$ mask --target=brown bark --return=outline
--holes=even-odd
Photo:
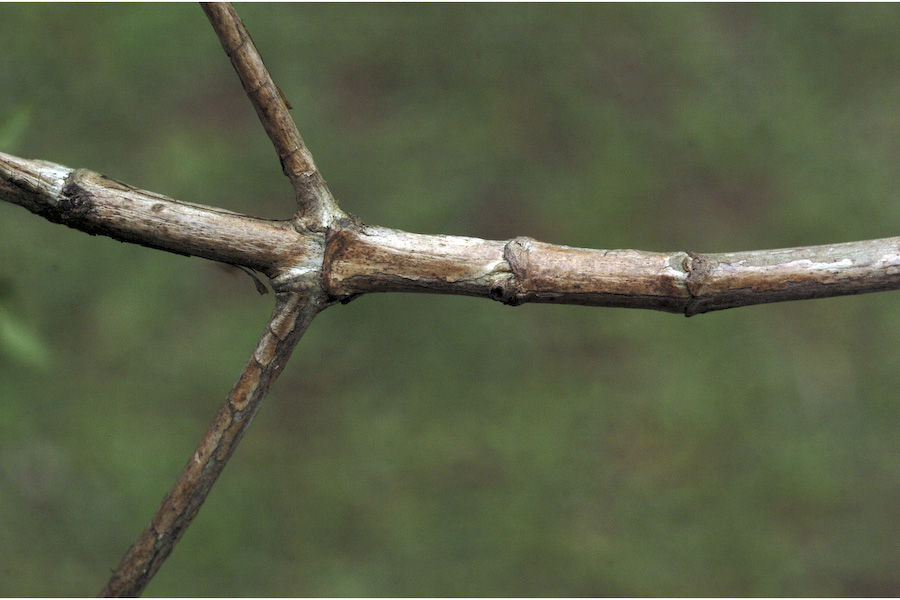
[[[296,126],[289,112],[290,108],[283,93],[273,80],[243,23],[232,6],[227,3],[202,3],[201,5],[239,77],[245,90],[276,150],[284,172],[294,186],[299,210],[298,220],[311,229],[322,229],[339,210]]]
[[[323,231],[305,229],[287,221],[270,221],[178,201],[137,189],[86,170],[74,170],[51,163],[21,159],[0,153],[0,195],[46,218],[94,234],[247,267],[268,275],[276,292],[323,293],[340,300],[372,292],[420,292],[466,295],[487,298],[511,305],[534,302],[651,309],[690,315],[729,308],[780,301],[819,298],[900,289],[900,237],[827,245],[730,253],[658,252],[573,248],[520,237],[505,242],[458,236],[416,234],[367,224],[336,214]]]
[[[900,237],[811,247],[714,254],[683,252],[662,253],[633,250],[595,250],[549,244],[522,237],[504,242],[459,237],[414,234],[342,220],[329,233],[324,257],[323,280],[327,292],[336,297],[375,292],[434,292],[485,297],[512,305],[530,302],[655,309],[689,316],[710,311],[778,301],[816,298],[900,289]]]
[[[0,196],[50,220],[92,234],[104,235],[125,242],[131,242],[180,254],[196,256],[251,268],[274,278],[281,270],[291,268],[321,254],[322,237],[311,233],[299,234],[291,221],[271,221],[242,215],[221,209],[182,202],[149,191],[141,190],[86,169],[72,169],[49,162],[27,160],[0,153]]]
[[[139,538],[129,550],[100,594],[104,597],[136,596],[141,594],[194,517],[256,414],[270,385],[283,369],[291,353],[315,315],[325,306],[320,297],[284,293],[278,294],[273,315],[253,354],[176,482]]]

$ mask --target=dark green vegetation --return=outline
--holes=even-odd
[[[199,516],[146,592],[151,595],[898,595],[900,296],[894,293],[737,309],[688,319],[662,313],[547,306],[506,307],[486,301],[434,296],[371,296],[327,311],[316,320]],[[569,245],[722,251],[840,242],[897,235],[900,224],[900,6],[280,6],[248,5],[237,7],[293,108],[300,129],[342,206],[369,222],[420,232],[506,238],[521,234]],[[204,262],[87,236],[0,204],[0,595],[89,595],[95,593],[148,520],[243,366],[270,312],[272,296],[259,297],[247,275]],[[0,10],[0,151],[91,169],[176,198],[274,218],[291,214],[291,188],[202,11],[196,5],[42,6],[1,5]]]

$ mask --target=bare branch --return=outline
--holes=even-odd
[[[715,310],[780,301],[806,299],[900,289],[900,237],[809,247],[716,254],[684,252],[661,253],[632,250],[594,250],[549,244],[523,237],[504,242],[453,236],[415,234],[343,220],[329,232],[322,277],[328,294],[338,297],[373,292],[433,292],[486,297],[513,305],[536,302],[653,309],[692,315]]]
[[[0,199],[20,205],[45,218],[92,234],[242,266],[267,274],[276,290],[276,308],[255,350],[182,473],[135,544],[129,550],[101,593],[105,596],[140,595],[192,521],[259,408],[262,400],[315,315],[333,302],[372,292],[425,292],[480,296],[512,305],[540,302],[655,309],[688,315],[753,304],[900,289],[900,237],[822,246],[717,254],[643,252],[635,250],[593,250],[549,244],[522,237],[502,242],[455,236],[414,234],[360,223],[340,211],[290,115],[288,103],[270,75],[241,20],[229,4],[203,4],[203,8],[277,152],[284,171],[295,189],[299,212],[292,221],[270,221],[175,200],[123,184],[84,169],[74,170],[50,162],[26,160],[0,153]]]
[[[274,82],[243,23],[229,3],[203,3],[202,7],[214,29],[239,78],[278,154],[284,172],[296,190],[300,218],[307,227],[325,227],[338,209],[334,200],[315,164],[289,112],[289,107],[280,89]]]
[[[26,160],[0,153],[0,198],[19,204],[50,220],[91,233],[171,251],[248,267],[268,275],[276,292],[322,292],[339,299],[374,292],[418,292],[456,294],[484,297],[513,305],[534,302],[654,309],[690,315],[748,305],[900,289],[900,237],[811,247],[715,254],[684,252],[659,253],[634,250],[594,250],[549,244],[526,238],[498,241],[456,236],[418,234],[362,224],[351,218],[336,219],[326,233],[295,229],[289,222],[264,220],[171,199],[125,185],[88,170],[74,170],[48,162]]]
[[[498,241],[456,236],[418,234],[363,224],[351,218],[336,219],[324,233],[306,230],[300,233],[288,222],[259,219],[204,206],[185,203],[133,188],[88,170],[72,170],[56,164],[21,159],[0,153],[0,196],[50,220],[92,233],[171,251],[249,267],[269,276],[276,291],[323,292],[338,299],[374,292],[422,292],[480,296],[513,305],[534,302],[654,309],[689,315],[748,305],[900,289],[900,237],[809,247],[714,254],[686,252],[657,253],[634,250],[594,250],[549,244],[526,238]]]
[[[52,221],[93,234],[105,235],[124,242],[131,242],[180,254],[192,255],[250,268],[272,277],[310,263],[321,264],[323,236],[310,233],[300,235],[290,222],[259,219],[216,208],[182,202],[151,192],[138,189],[85,169],[76,170],[49,162],[28,160],[0,153],[0,198],[22,206]]]
[[[167,557],[198,511],[255,415],[270,385],[281,372],[291,353],[314,317],[325,305],[318,296],[283,293],[277,295],[276,307],[263,335],[244,369],[188,463],[138,540],[129,550],[101,593],[105,597],[135,596],[139,595]]]
[[[685,310],[687,316],[711,311],[762,303],[821,298],[900,289],[900,237],[835,244],[793,248],[713,254],[701,254],[689,253],[691,260],[685,264],[688,270],[687,286],[692,298]]]

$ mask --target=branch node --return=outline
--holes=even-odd
[[[685,306],[684,313],[687,318],[705,312],[699,308],[699,301],[698,296],[703,285],[703,281],[709,270],[708,264],[702,256],[692,251],[687,251],[682,263],[682,267],[688,276],[685,279],[685,288],[690,296]]]
[[[535,240],[524,235],[513,239],[506,243],[503,250],[503,257],[510,267],[510,275],[489,290],[489,298],[510,306],[518,306],[525,301],[524,292],[531,246]]]
[[[691,294],[692,298],[700,295],[705,279],[709,273],[709,263],[702,255],[688,250],[687,257],[684,261],[684,266],[687,273],[687,277],[685,282],[688,292]]]
[[[63,222],[67,222],[71,220],[76,220],[87,215],[92,211],[94,202],[93,195],[79,184],[79,180],[83,170],[75,170],[66,180],[66,183],[62,190],[60,199],[57,205],[59,215]]]

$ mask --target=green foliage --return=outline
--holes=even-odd
[[[897,406],[900,311],[895,293],[736,309],[689,319],[649,312],[545,306],[506,307],[474,299],[421,296],[372,296],[326,311],[315,322],[199,516],[147,591],[152,595],[897,595]],[[299,127],[342,206],[368,222],[415,231],[504,238],[522,234],[569,245],[722,251],[846,241],[897,235],[900,9],[894,5],[423,5],[249,5],[237,7],[293,108]],[[0,280],[15,286],[15,296],[0,298],[0,584],[2,595],[86,595],[96,593],[169,487],[256,343],[272,305],[242,272],[74,232],[0,202]],[[201,9],[190,5],[0,5],[0,14],[0,150],[93,170],[177,198],[275,218],[291,214],[291,189]]]
[[[31,116],[31,112],[29,108],[24,106],[13,107],[11,115],[4,121],[0,121],[0,148],[5,149],[8,153],[13,151],[22,138],[27,128]]]
[[[33,330],[29,328],[0,306],[0,355],[7,357],[10,361],[18,363],[23,366],[46,369],[49,365],[49,352],[46,345]]]

